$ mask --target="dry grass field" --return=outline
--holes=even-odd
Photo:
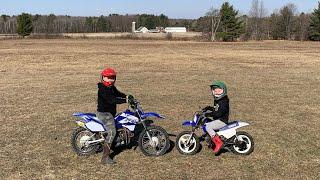
[[[62,36],[68,38],[94,38],[98,39],[105,38],[125,38],[130,39],[128,38],[143,39],[147,39],[149,40],[154,39],[158,40],[163,39],[167,39],[169,38],[167,33],[134,33],[136,34],[128,33],[63,33]],[[188,32],[186,33],[171,33],[171,38],[174,39],[186,39],[184,40],[200,38],[202,34],[203,33],[195,32]]]
[[[37,40],[0,40],[0,133],[0,179],[184,179],[320,179],[320,161],[320,44],[308,42],[282,42],[278,41],[235,43],[211,43],[180,41],[112,40],[73,39]],[[182,120],[190,118],[197,109],[212,103],[208,86],[214,78],[227,82],[231,104],[231,119],[239,119],[250,123],[249,127],[242,128],[253,136],[255,141],[255,151],[249,156],[241,157],[228,152],[215,157],[213,152],[205,147],[196,156],[183,156],[174,148],[164,156],[155,158],[144,156],[139,149],[129,149],[122,152],[115,157],[117,164],[113,166],[100,166],[101,153],[86,158],[76,156],[73,152],[69,141],[71,133],[76,126],[72,113],[80,111],[87,112],[96,112],[96,89],[100,71],[107,66],[114,67],[118,72],[117,86],[121,91],[132,94],[141,101],[145,111],[156,111],[166,116],[166,121],[155,121],[170,133],[177,134],[186,128],[181,127]],[[127,105],[120,105],[118,111],[123,110]]]

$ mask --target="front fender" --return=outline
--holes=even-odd
[[[161,119],[165,119],[165,117],[157,113],[153,112],[147,112],[143,114],[142,113],[141,118],[144,119],[149,117],[153,117]]]
[[[197,124],[193,121],[188,120],[184,121],[183,121],[182,125],[185,126],[192,126],[193,127]]]

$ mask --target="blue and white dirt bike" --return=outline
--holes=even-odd
[[[124,111],[116,115],[114,119],[117,131],[112,147],[124,147],[139,146],[143,154],[147,156],[160,156],[166,153],[169,148],[170,144],[169,138],[167,132],[162,128],[158,126],[152,125],[153,121],[149,119],[152,118],[164,119],[163,115],[153,112],[143,112],[139,102],[135,98],[128,103],[129,107]],[[105,140],[107,128],[102,121],[97,118],[95,114],[91,113],[75,113],[72,115],[81,118],[75,122],[80,126],[73,132],[71,139],[72,149],[79,155],[90,155],[95,153],[101,149],[101,145]]]
[[[181,154],[188,155],[192,155],[196,154],[199,150],[200,146],[200,142],[206,141],[209,147],[214,148],[214,143],[212,143],[210,135],[206,132],[206,124],[210,119],[205,116],[205,111],[201,110],[196,112],[192,121],[188,120],[183,122],[182,126],[191,126],[193,130],[189,131],[184,131],[179,134],[176,139],[176,146],[178,150]],[[234,121],[229,123],[215,132],[220,136],[224,143],[223,148],[224,150],[231,151],[236,154],[243,155],[248,155],[252,153],[254,149],[254,142],[252,136],[246,132],[242,131],[237,131],[237,129],[249,125],[248,123],[238,121]],[[198,137],[195,132],[195,131],[200,128],[203,130],[203,136]]]

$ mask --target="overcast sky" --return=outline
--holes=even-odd
[[[172,18],[182,18],[195,19],[204,15],[213,4],[216,7],[220,7],[225,0],[146,0],[0,0],[1,3],[0,8],[0,14],[16,15],[25,12],[33,14],[48,14],[52,13],[56,15],[87,16],[94,16],[107,15],[112,13],[123,14],[140,14],[145,13],[158,15],[162,13]],[[269,14],[275,9],[279,9],[284,5],[288,3],[293,3],[296,5],[299,12],[312,12],[314,8],[316,8],[318,4],[318,0],[264,0],[264,4]],[[247,14],[250,9],[252,0],[227,0],[242,14]]]

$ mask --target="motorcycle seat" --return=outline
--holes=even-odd
[[[236,126],[238,126],[238,121],[231,121],[233,122],[228,122],[228,124],[216,131],[221,131],[226,130],[232,128]]]

